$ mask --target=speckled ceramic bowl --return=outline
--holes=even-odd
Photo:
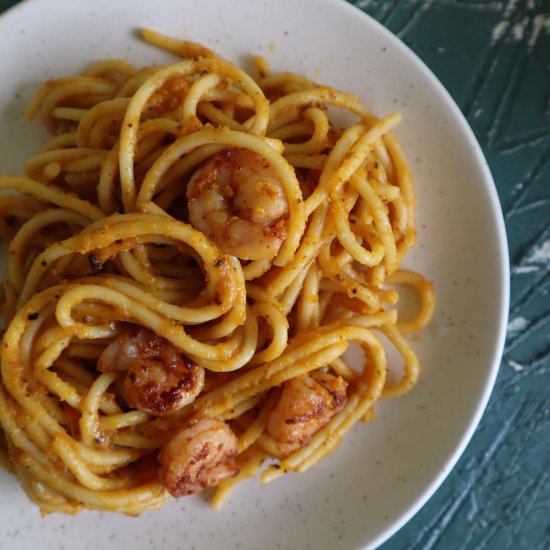
[[[320,82],[358,94],[380,116],[401,109],[405,119],[397,131],[416,178],[418,194],[418,243],[405,262],[434,280],[438,309],[432,324],[414,344],[423,365],[421,381],[410,395],[378,405],[376,422],[355,427],[335,454],[304,475],[290,475],[263,488],[256,478],[240,485],[221,512],[214,512],[200,495],[168,503],[162,510],[134,518],[90,512],[73,517],[41,517],[10,475],[0,471],[0,544],[11,550],[26,548],[133,548],[234,548],[247,549],[308,548],[353,549],[377,546],[412,516],[444,479],[465,447],[485,407],[498,367],[506,323],[508,296],[508,267],[506,241],[498,200],[490,174],[476,140],[450,96],[428,70],[398,39],[359,11],[342,2],[330,0],[224,1],[195,2],[188,0],[135,2],[131,0],[75,2],[68,0],[28,0],[0,17],[0,49],[3,53],[0,86],[0,172],[21,171],[24,161],[46,137],[36,126],[23,123],[22,108],[42,80],[80,70],[91,61],[103,57],[122,57],[138,65],[168,61],[168,56],[138,41],[132,30],[145,26],[205,43],[237,63],[258,52],[267,56],[275,70],[300,71]]]

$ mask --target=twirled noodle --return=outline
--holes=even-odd
[[[44,511],[73,513],[86,508],[136,514],[161,505],[170,494],[177,497],[216,485],[213,506],[219,507],[237,482],[264,468],[260,480],[265,483],[288,472],[304,472],[335,449],[355,422],[373,420],[376,401],[408,392],[418,379],[420,364],[405,335],[421,330],[433,316],[434,300],[431,284],[420,274],[399,269],[407,250],[415,241],[415,186],[392,128],[401,121],[399,112],[379,120],[355,97],[290,73],[272,74],[265,58],[254,58],[257,75],[248,74],[204,47],[145,30],[145,40],[188,58],[173,65],[136,69],[124,61],[108,60],[97,62],[82,74],[46,82],[29,106],[26,116],[39,118],[54,137],[26,163],[26,176],[0,176],[0,235],[9,242],[2,308],[5,325],[1,356],[0,415],[10,460],[26,493]],[[402,284],[418,293],[420,306],[413,318],[401,319],[396,308]],[[388,375],[386,346],[393,346],[403,359],[402,375]],[[333,120],[333,108],[345,110],[357,120],[343,129]],[[351,344],[362,350],[363,362],[350,364],[345,353]]]

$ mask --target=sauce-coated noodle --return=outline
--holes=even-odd
[[[27,118],[38,116],[54,137],[26,164],[26,176],[0,176],[0,235],[10,243],[1,310],[5,321],[1,354],[0,415],[10,460],[26,493],[45,512],[75,513],[84,508],[136,514],[160,506],[170,494],[177,497],[215,486],[213,505],[219,507],[235,484],[260,470],[263,483],[289,472],[303,472],[333,451],[355,422],[372,419],[376,401],[408,392],[419,377],[419,363],[405,336],[422,329],[432,316],[434,304],[432,285],[419,274],[398,270],[415,237],[415,185],[392,129],[401,121],[398,112],[379,120],[355,96],[318,85],[301,75],[271,72],[265,59],[255,58],[256,74],[250,75],[202,46],[145,30],[144,39],[186,58],[172,65],[137,69],[119,60],[98,61],[81,75],[47,81],[28,107]],[[415,317],[398,321],[399,285],[409,285],[420,295],[420,309]],[[393,345],[403,360],[401,379],[388,383],[385,345]],[[362,365],[351,367],[343,355],[351,343],[363,349]],[[343,129],[332,118],[334,109],[344,109],[357,120]]]

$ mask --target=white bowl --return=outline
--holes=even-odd
[[[207,44],[225,57],[238,62],[257,52],[266,55],[275,70],[299,71],[320,82],[357,94],[380,116],[401,109],[405,118],[397,132],[416,178],[418,197],[418,244],[406,259],[406,266],[415,268],[434,281],[438,308],[433,322],[414,344],[423,365],[420,383],[409,395],[377,405],[377,421],[356,427],[334,455],[303,475],[289,475],[263,488],[257,479],[239,485],[221,512],[214,512],[200,495],[170,502],[161,510],[135,518],[89,512],[71,518],[57,515],[42,518],[10,475],[0,471],[0,514],[4,541],[11,548],[119,548],[123,543],[134,550],[153,547],[178,548],[347,548],[373,547],[383,542],[411,517],[440,485],[466,446],[484,410],[498,370],[507,320],[509,287],[506,236],[494,184],[477,141],[454,102],[433,75],[406,46],[376,22],[344,2],[329,0],[296,0],[224,2],[97,0],[84,3],[67,0],[27,0],[0,17],[0,48],[3,53],[0,87],[0,172],[21,171],[24,161],[46,137],[36,124],[24,124],[21,110],[43,79],[77,72],[99,57],[120,57],[139,65],[168,61],[170,56],[140,42],[132,31],[144,26]]]

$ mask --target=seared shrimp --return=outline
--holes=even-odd
[[[309,443],[313,435],[326,424],[337,413],[341,411],[346,401],[346,394],[347,382],[341,377],[336,377],[327,373],[319,372],[312,375],[304,375],[287,381],[282,384],[282,393],[280,399],[268,418],[267,423],[267,433],[276,440],[278,451],[286,455]]]
[[[198,492],[206,487],[215,485],[225,478],[235,476],[239,471],[234,462],[234,458],[237,453],[237,438],[230,428],[222,421],[209,419],[203,419],[182,430],[163,447],[159,455],[159,473],[160,479],[172,496],[179,497]]]
[[[164,415],[179,409],[193,401],[200,392],[204,383],[204,369],[196,365],[187,357],[179,352],[169,341],[142,327],[136,327],[119,336],[108,345],[98,359],[97,369],[102,372],[123,371],[125,375],[122,384],[122,394],[130,407],[137,408],[158,416]]]
[[[236,256],[243,260],[258,260],[271,258],[276,255],[286,237],[285,219],[288,215],[288,204],[283,187],[275,171],[263,157],[250,150],[232,147],[211,157],[192,177],[188,184],[187,193],[189,214],[192,225],[213,240],[225,253]]]

